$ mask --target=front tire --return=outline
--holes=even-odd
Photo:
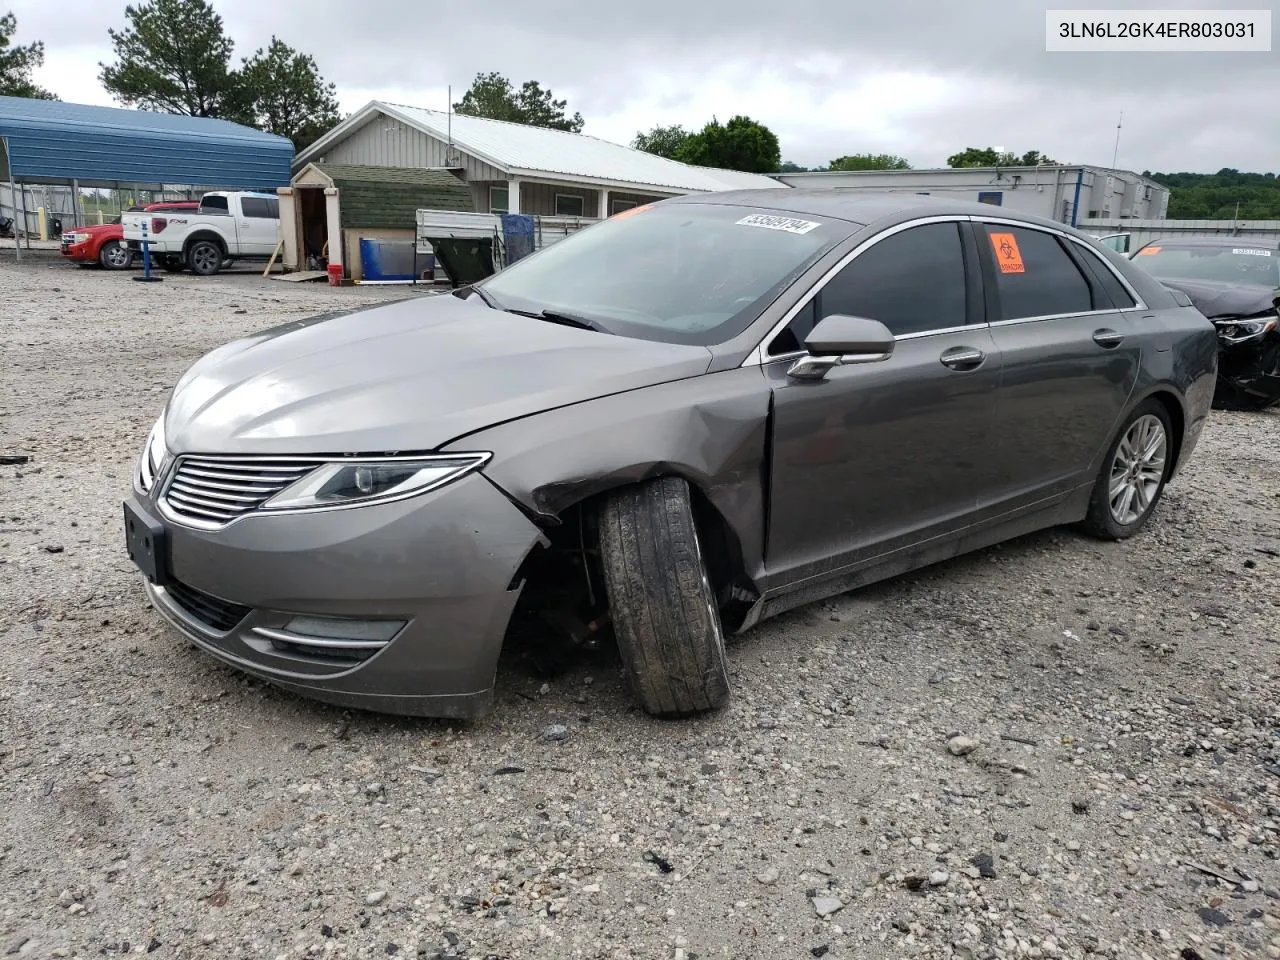
[[[666,477],[614,493],[600,511],[600,551],[615,632],[630,689],[647,713],[660,717],[681,717],[716,709],[728,703],[730,692],[722,626],[696,529],[688,484],[682,478]]]
[[[101,266],[108,270],[124,270],[132,267],[133,253],[120,241],[112,240],[103,244],[99,252],[98,259]]]
[[[192,272],[200,276],[212,276],[218,273],[223,263],[224,255],[219,245],[211,240],[196,240],[188,249],[186,256],[187,264]]]
[[[1133,536],[1147,523],[1165,488],[1172,462],[1172,434],[1168,411],[1158,400],[1150,399],[1142,403],[1132,412],[1109,449],[1095,484],[1084,526],[1087,531],[1100,539],[1119,540]]]

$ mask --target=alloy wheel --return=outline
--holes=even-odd
[[[191,250],[190,257],[192,269],[196,272],[202,274],[214,273],[221,264],[222,258],[220,251],[210,243],[199,243]]]
[[[101,254],[104,265],[111,269],[124,269],[129,265],[130,253],[122,244],[112,241],[104,247]]]
[[[1146,414],[1132,423],[1118,445],[1112,462],[1108,492],[1109,510],[1116,523],[1127,526],[1139,521],[1151,507],[1164,479],[1168,442],[1166,431],[1160,419],[1152,414]]]

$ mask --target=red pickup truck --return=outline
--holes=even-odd
[[[123,228],[118,217],[112,223],[76,228],[61,234],[61,254],[69,260],[82,265],[98,264],[105,269],[118,270],[127,269],[132,266],[135,254],[123,243]],[[200,205],[198,201],[169,201],[131,208],[131,212],[164,212],[197,211]]]

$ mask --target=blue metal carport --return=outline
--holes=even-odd
[[[272,189],[289,184],[294,148],[288,139],[222,120],[31,99],[0,96],[0,135],[4,149],[0,156],[0,180],[34,184],[75,184],[81,187],[162,189],[167,185],[212,189]]]

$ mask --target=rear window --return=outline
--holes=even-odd
[[[1158,241],[1142,248],[1134,257],[1134,261],[1157,279],[1174,279],[1197,280],[1273,288],[1280,287],[1280,256],[1277,251],[1243,241],[1235,246],[1162,246]]]
[[[500,307],[525,311],[558,310],[590,318],[615,334],[668,342],[708,345],[723,342],[741,333],[802,270],[856,228],[854,224],[824,216],[708,203],[672,203],[634,208],[589,227],[512,265],[480,285]]]
[[[224,196],[205,196],[201,201],[199,209],[201,213],[214,214],[221,213],[226,215],[229,211],[228,198]]]

